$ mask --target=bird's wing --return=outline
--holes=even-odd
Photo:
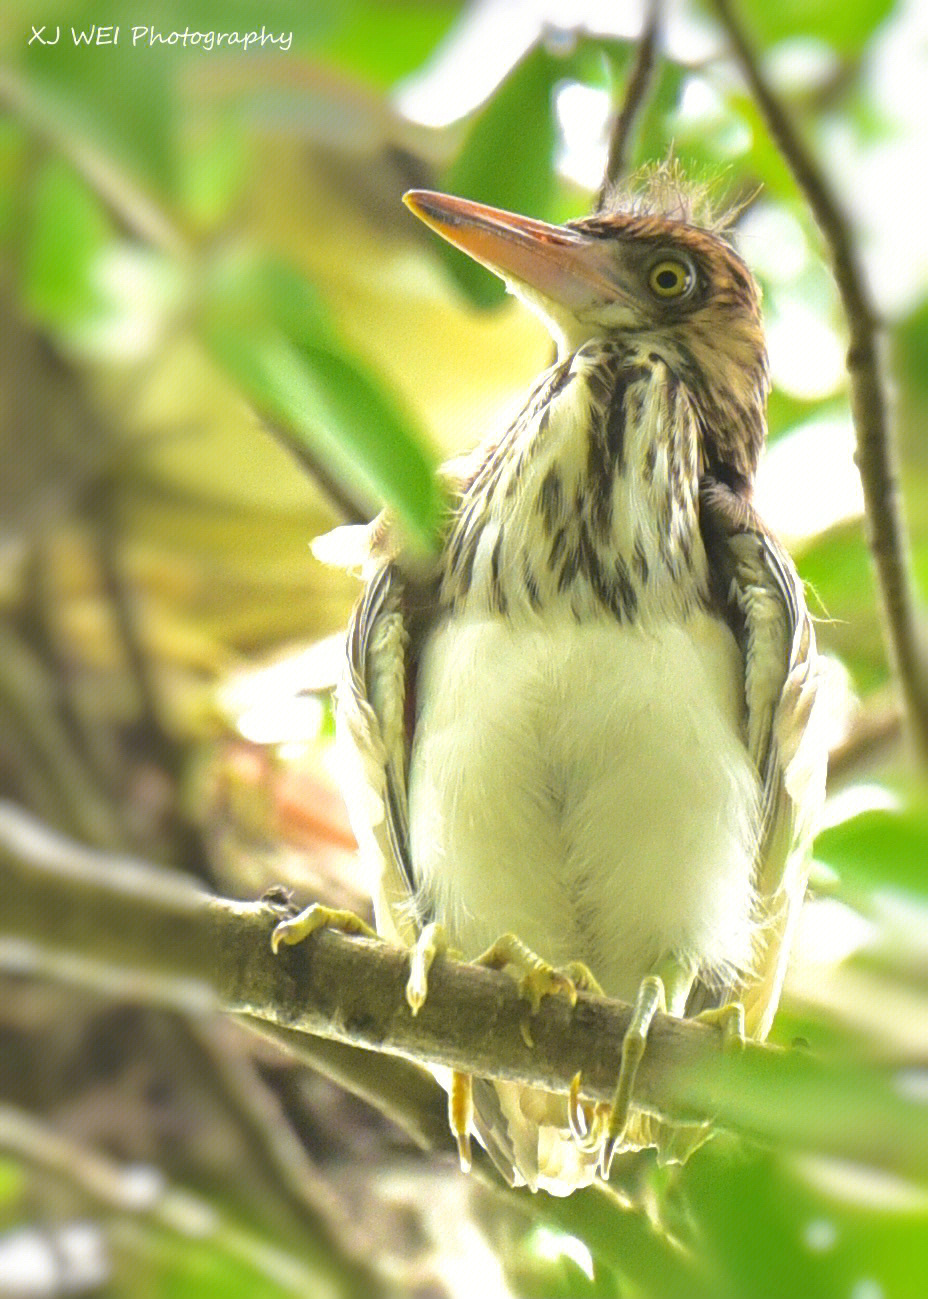
[[[808,870],[808,846],[823,798],[827,753],[819,660],[801,581],[787,553],[766,529],[750,505],[725,486],[707,480],[701,490],[701,524],[712,571],[719,576],[718,595],[741,646],[745,670],[746,742],[761,779],[761,805],[754,882],[760,921],[753,969],[738,982],[718,991],[697,987],[689,1010],[734,999],[744,1003],[747,1033],[758,1038],[766,1037],[779,1000],[792,934],[805,889]]]
[[[406,944],[414,942],[417,930],[414,906],[416,887],[409,852],[407,780],[411,707],[410,634],[406,613],[407,582],[392,558],[372,558],[365,566],[365,584],[348,626],[346,665],[337,693],[337,747],[346,802],[365,866],[372,872],[371,887],[380,931]]]

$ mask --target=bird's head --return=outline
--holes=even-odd
[[[763,439],[768,378],[758,287],[742,259],[719,232],[694,222],[683,207],[671,214],[636,205],[556,226],[448,195],[417,190],[404,195],[407,206],[437,233],[502,278],[509,289],[546,322],[563,356],[595,338],[624,338],[638,350],[656,353],[694,393],[696,408],[707,437],[733,484],[751,479]]]

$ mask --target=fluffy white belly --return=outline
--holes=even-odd
[[[725,975],[750,964],[758,780],[742,740],[743,674],[739,650],[727,626],[705,614],[696,614],[684,627],[666,624],[646,629],[609,620],[520,626],[498,618],[452,618],[434,630],[422,657],[417,684],[418,716],[410,770],[411,857],[431,916],[442,921],[467,956],[474,956],[509,929],[551,962],[585,961],[611,996],[633,997],[640,979],[661,957],[674,952],[704,974]]]

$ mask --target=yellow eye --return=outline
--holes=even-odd
[[[655,264],[650,270],[648,282],[651,290],[656,296],[666,299],[679,297],[689,292],[694,282],[693,272],[686,263],[673,259],[663,259]]]

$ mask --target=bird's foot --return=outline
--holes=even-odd
[[[744,1005],[740,1002],[730,1002],[718,1007],[701,1011],[692,1017],[695,1021],[720,1026],[722,1037],[723,1052],[737,1054],[743,1051],[746,1042]]]
[[[693,983],[693,972],[676,958],[668,957],[640,982],[630,1022],[623,1039],[618,1080],[612,1101],[601,1127],[600,1174],[607,1181],[614,1155],[627,1146],[637,1148],[641,1144],[632,1128],[641,1127],[638,1115],[631,1112],[632,1096],[639,1068],[647,1046],[648,1037],[655,1014],[660,1013],[682,1014]]]
[[[579,990],[601,991],[597,982],[587,967],[577,961],[558,969],[538,955],[512,933],[506,933],[499,937],[474,963],[498,970],[513,970],[517,979],[520,997],[530,1003],[530,1015],[536,1014],[543,999],[548,996],[561,996],[566,998],[571,1006],[575,1005]],[[522,1036],[529,1047],[534,1046],[528,1015],[521,1024]]]
[[[655,1014],[666,1012],[666,993],[663,980],[657,973],[644,977],[639,987],[631,1020],[622,1041],[619,1077],[605,1124],[602,1142],[600,1174],[607,1181],[614,1154],[621,1148],[628,1127],[632,1094],[637,1073],[646,1048],[649,1031]]]
[[[654,1140],[659,1164],[685,1163],[695,1151],[709,1139],[713,1131],[713,1124],[711,1120],[688,1121],[659,1119],[654,1116]],[[721,1048],[724,1053],[738,1054],[744,1050],[746,1041],[744,1008],[741,1002],[731,1002],[719,1007],[705,1010],[691,1017],[695,1021],[717,1026],[721,1029]]]
[[[276,955],[282,945],[297,945],[321,928],[335,928],[350,934],[359,934],[369,937],[379,937],[368,923],[354,913],[346,910],[330,908],[316,903],[307,907],[296,915],[280,921],[271,933],[271,948]]]
[[[460,954],[450,948],[446,931],[438,922],[431,922],[424,926],[410,954],[410,971],[405,990],[407,1002],[413,1015],[417,1015],[427,999],[429,974],[434,961],[438,955]],[[471,1131],[474,1116],[473,1093],[473,1081],[471,1075],[453,1070],[448,1095],[448,1118],[450,1130],[456,1142],[461,1170],[468,1174],[472,1168]]]

